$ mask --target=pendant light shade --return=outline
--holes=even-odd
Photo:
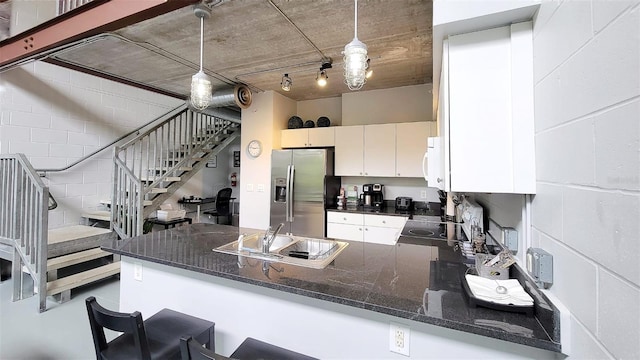
[[[344,73],[345,83],[350,90],[360,90],[366,82],[366,71],[368,67],[368,59],[367,46],[357,38],[357,0],[355,0],[355,24],[354,39],[346,45],[343,52],[344,58]]]
[[[200,67],[199,72],[192,76],[190,98],[191,105],[196,109],[203,110],[209,106],[211,102],[212,92],[212,84],[210,79],[203,71],[203,43],[204,19],[210,17],[210,10],[203,4],[194,5],[194,13],[200,20]]]

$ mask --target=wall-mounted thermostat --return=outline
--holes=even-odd
[[[541,248],[529,248],[527,251],[526,264],[528,273],[532,276],[534,280],[539,287],[548,288],[553,282],[553,256]]]

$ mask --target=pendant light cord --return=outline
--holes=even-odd
[[[201,22],[200,27],[201,32],[200,41],[200,70],[202,73],[203,67],[203,38],[204,20],[204,16],[200,18]]]
[[[358,26],[357,21],[358,17],[357,15],[358,9],[357,4],[357,0],[355,0],[355,19],[354,24],[355,22],[354,34],[354,38],[358,39],[357,38],[357,30]]]

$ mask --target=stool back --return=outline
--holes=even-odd
[[[92,296],[86,299],[86,305],[95,348],[97,359],[104,359],[103,353],[109,348],[109,344],[106,340],[104,328],[130,335],[132,337],[136,358],[145,360],[151,358],[149,347],[145,331],[142,317],[140,312],[136,311],[132,313],[121,313],[108,310],[98,304],[95,298]]]

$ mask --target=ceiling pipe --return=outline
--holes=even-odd
[[[215,91],[212,96],[209,108],[215,108],[229,106],[237,106],[242,109],[246,109],[251,105],[252,99],[252,92],[245,84],[239,84],[232,88],[225,88]]]

